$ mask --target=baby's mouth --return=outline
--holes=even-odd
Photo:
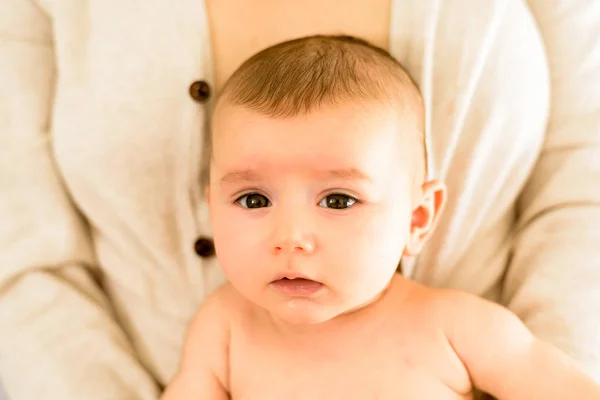
[[[271,282],[270,286],[276,291],[288,296],[297,297],[309,297],[318,293],[324,286],[322,283],[302,277],[291,278],[284,277]]]

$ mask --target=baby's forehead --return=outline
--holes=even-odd
[[[403,115],[384,105],[349,104],[312,110],[310,113],[293,117],[274,117],[236,105],[227,105],[223,104],[214,122],[213,155],[218,161],[228,165],[235,164],[252,164],[259,168],[263,165],[276,165],[283,168],[287,161],[296,165],[304,165],[307,172],[315,165],[328,166],[333,170],[342,170],[379,167],[383,170],[387,168],[392,172],[402,172],[415,170],[415,154],[422,154],[419,135]]]
[[[291,145],[296,138],[302,138],[308,135],[319,135],[325,138],[332,136],[340,137],[337,133],[348,133],[350,141],[354,136],[360,136],[363,141],[373,141],[380,140],[380,134],[392,135],[403,148],[412,147],[412,152],[419,149],[424,145],[420,114],[411,110],[406,110],[401,107],[384,102],[345,101],[337,104],[329,104],[313,108],[308,112],[290,116],[276,116],[243,106],[223,102],[217,105],[211,120],[211,143],[219,142],[222,137],[234,134],[250,133],[258,138],[267,134],[274,130],[280,135],[285,136]],[[415,138],[419,140],[406,140]]]
[[[384,140],[391,146],[406,149],[414,146],[413,151],[417,150],[420,144],[407,138],[421,135],[415,132],[415,125],[405,113],[400,113],[383,104],[375,104],[347,103],[340,105],[323,107],[312,110],[308,113],[289,117],[275,117],[240,106],[223,104],[214,117],[211,131],[212,145],[228,151],[241,149],[235,145],[249,139],[240,137],[250,135],[253,141],[282,140],[280,152],[292,152],[298,143],[313,139],[312,145],[332,150],[338,147],[355,150],[354,147]]]
[[[347,132],[349,141],[356,136],[360,136],[363,141],[380,140],[380,134],[392,135],[396,142],[404,148],[411,147],[413,151],[420,149],[423,144],[420,139],[423,135],[420,124],[420,116],[410,110],[404,110],[388,103],[345,102],[333,105],[326,105],[292,117],[279,117],[266,114],[240,106],[232,105],[224,105],[216,118],[214,134],[218,137],[232,132],[250,131],[255,135],[261,135],[261,130],[278,129],[279,135],[285,135],[291,143],[299,136],[312,135],[320,135],[326,138],[332,136],[339,137],[338,132]]]

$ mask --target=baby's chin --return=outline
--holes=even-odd
[[[275,321],[289,325],[297,326],[299,328],[302,326],[313,326],[325,323],[334,319],[348,310],[344,307],[336,307],[332,305],[325,305],[314,302],[312,299],[300,298],[291,298],[273,307],[268,310]]]
[[[372,310],[375,303],[382,298],[383,290],[374,295],[365,293],[365,298],[358,297],[346,298],[342,302],[338,297],[338,301],[334,301],[330,298],[322,298],[318,299],[308,298],[290,298],[272,303],[267,304],[263,304],[264,309],[270,314],[274,321],[297,329],[315,327],[319,327],[326,328],[335,326],[336,322],[347,321],[365,314]]]

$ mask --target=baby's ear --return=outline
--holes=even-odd
[[[433,234],[443,208],[446,202],[447,194],[446,187],[441,181],[433,180],[424,183],[421,187],[421,192],[413,208],[410,231],[404,252],[404,255],[409,257],[416,256],[421,250],[429,237]]]

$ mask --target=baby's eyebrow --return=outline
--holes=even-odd
[[[356,168],[340,168],[342,169],[324,170],[316,170],[315,175],[321,178],[332,179],[341,179],[352,180],[371,181],[370,177],[362,171]],[[234,171],[227,173],[219,180],[222,185],[231,184],[236,184],[246,182],[255,182],[263,180],[261,176],[256,170],[246,169],[247,170]]]
[[[233,184],[243,182],[255,182],[261,180],[260,174],[253,170],[248,169],[244,170],[238,171],[233,171],[226,174],[220,179],[220,184]]]
[[[333,178],[342,179],[347,179],[364,180],[368,181],[371,180],[369,176],[362,171],[356,168],[344,168],[342,169],[337,169],[325,171],[326,176]]]

